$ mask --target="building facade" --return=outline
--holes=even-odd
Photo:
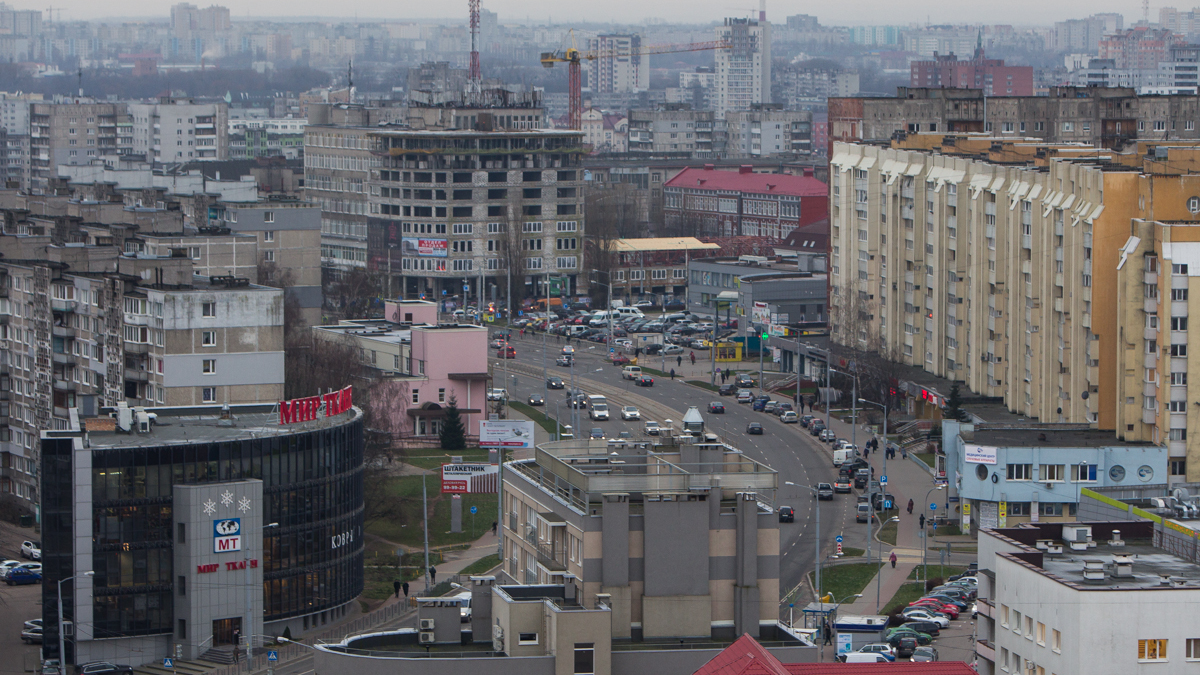
[[[615,240],[613,250],[616,256],[612,273],[613,296],[629,303],[647,299],[662,305],[680,301],[687,293],[688,281],[687,272],[690,262],[697,258],[704,258],[719,253],[720,245],[713,243],[705,243],[693,237],[672,238],[636,238]]]
[[[717,40],[730,44],[729,48],[717,50],[715,60],[715,113],[719,120],[729,111],[749,109],[753,104],[771,103],[772,64],[771,49],[771,24],[765,20],[726,18],[724,25],[715,28]]]
[[[356,408],[304,422],[283,424],[276,406],[158,408],[156,423],[139,426],[134,412],[134,432],[124,432],[123,415],[86,418],[61,431],[47,432],[41,439],[41,471],[45,479],[43,543],[45,658],[58,657],[58,580],[75,579],[63,585],[63,618],[74,623],[64,662],[113,661],[135,665],[160,662],[164,653],[197,660],[209,649],[236,649],[235,631],[261,648],[264,634],[298,633],[340,618],[363,587],[362,413]]]
[[[960,61],[954,53],[940,55],[935,53],[933,60],[916,61],[911,64],[910,87],[981,89],[986,96],[1034,96],[1033,66],[1007,66],[1002,59],[987,59],[981,46],[976,48],[973,58]]]
[[[170,164],[192,161],[222,161],[229,158],[228,107],[224,102],[198,103],[194,100],[164,97],[154,104],[129,104],[128,108],[133,130],[132,152],[138,153],[153,161]]]
[[[650,86],[650,53],[641,51],[642,39],[640,35],[601,34],[587,39],[584,50],[595,53],[597,58],[585,60],[582,69],[583,87],[594,93],[634,93],[646,91]]]
[[[767,240],[783,240],[797,228],[824,218],[828,202],[827,186],[807,172],[801,175],[754,173],[751,166],[740,166],[737,172],[716,170],[711,164],[701,169],[687,168],[664,185],[664,223],[677,231],[705,236],[728,237],[744,236],[761,237]]]
[[[780,155],[791,155],[810,154],[812,150],[812,112],[784,110],[782,104],[753,105],[751,110],[731,111],[726,114],[727,137],[724,156],[734,159]]]
[[[132,120],[126,104],[81,102],[73,103],[32,103],[30,111],[30,185],[33,190],[46,190],[59,165],[87,164],[98,158],[124,155],[132,152],[133,144]]]
[[[716,115],[712,110],[693,110],[688,104],[669,104],[653,110],[630,110],[628,118],[628,148],[630,153],[648,153],[652,154],[685,153],[698,158],[714,157],[714,131]]]

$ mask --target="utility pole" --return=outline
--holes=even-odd
[[[430,567],[430,560],[428,530],[428,511],[426,481],[425,475],[422,475],[423,518],[424,537],[425,586],[427,595],[431,590],[429,569]]]

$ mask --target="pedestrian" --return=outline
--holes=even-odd
[[[893,569],[896,567],[897,559],[896,553],[894,551],[889,555],[889,560]]]
[[[430,578],[432,583],[436,584],[436,576],[437,572],[435,567],[431,566],[429,569]]]
[[[726,380],[726,376],[723,370],[720,374],[722,384],[725,384]]]
[[[691,365],[695,366],[696,358],[695,356],[694,351],[689,353],[690,357]]]
[[[493,535],[497,535],[497,529],[498,525],[497,521],[493,521],[492,526],[492,531]]]
[[[919,527],[920,529],[924,529],[925,523],[925,517],[922,513],[919,517]]]
[[[677,358],[677,367],[681,367],[682,363],[682,355],[678,355]]]
[[[901,449],[901,453],[902,459],[907,459],[907,452],[906,448],[902,447]]]
[[[403,582],[401,586],[403,592],[406,599],[408,598],[409,594],[409,582]]]
[[[907,510],[908,514],[911,515],[913,511],[914,506],[914,502],[912,498],[908,501]]]
[[[235,663],[238,663],[240,658],[240,629],[234,629],[232,636],[234,646],[233,655]]]
[[[401,583],[399,580],[395,580],[393,585],[396,599],[397,597],[398,599],[401,588]]]
[[[670,379],[675,379],[675,374],[676,376],[675,369],[671,369],[670,372]]]
[[[868,457],[870,453],[870,444],[868,443],[869,444],[865,444],[863,450],[863,454],[864,458]]]

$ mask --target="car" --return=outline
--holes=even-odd
[[[819,436],[820,433],[826,429],[825,425],[822,421],[818,420],[814,420],[809,426],[810,435],[815,436]]]
[[[747,428],[746,433],[752,435],[763,435],[764,431],[762,425],[756,422],[751,422]]]
[[[935,638],[939,636],[942,627],[938,622],[923,620],[910,621],[903,625],[921,633],[925,633]]]
[[[653,378],[647,375],[640,375],[634,382],[637,386],[648,387],[652,387],[654,382]]]
[[[590,434],[590,439],[601,439],[601,440],[605,438],[605,434],[604,429],[597,427],[591,429]]]
[[[632,362],[627,355],[623,354],[615,354],[611,360],[612,364],[618,366],[623,366],[628,365]]]
[[[807,414],[800,417],[800,423],[803,427],[807,428],[812,421],[815,417],[811,414]]]
[[[5,560],[0,563],[0,579],[11,569],[24,564],[22,561],[16,560]]]
[[[649,356],[658,355],[662,352],[663,348],[663,344],[653,343],[646,346],[643,350],[645,354]]]
[[[762,410],[764,413],[772,414],[778,405],[778,401],[771,400],[766,402]]]
[[[553,376],[546,379],[546,385],[548,389],[563,389],[565,386],[564,382],[561,378],[556,376]]]
[[[945,614],[948,618],[952,620],[958,617],[960,613],[957,607],[953,605],[948,605],[932,599],[925,599],[916,601],[908,606],[905,610],[915,608]]]
[[[508,396],[506,389],[500,388],[494,388],[488,391],[487,398],[488,401],[499,401],[506,400]]]
[[[735,384],[740,388],[751,388],[755,386],[755,380],[748,375],[741,374],[736,377]]]
[[[777,415],[781,415],[785,412],[792,411],[793,407],[791,403],[785,401],[779,403],[776,408],[774,412]]]
[[[21,557],[27,558],[33,560],[41,560],[41,547],[40,542],[26,540],[21,543],[20,552]]]
[[[922,608],[906,608],[902,613],[905,618],[908,622],[925,621],[936,623],[941,628],[949,627],[950,619],[947,617]]]
[[[618,434],[618,438],[622,440],[632,440],[633,438],[632,433],[628,431],[620,431]]]
[[[42,579],[40,567],[36,570],[26,567],[18,567],[11,570],[5,577],[5,581],[9,586],[40,583]]]
[[[920,632],[907,625],[892,629],[887,633],[886,642],[898,646],[899,640],[906,637],[913,638],[917,640],[918,645],[928,645],[932,643],[933,637],[929,634]]]
[[[722,396],[727,396],[736,395],[738,390],[736,386],[732,384],[722,384],[718,390],[718,394]]]
[[[514,347],[510,346],[506,346],[501,348],[497,350],[497,358],[506,359],[512,359],[516,358],[516,351]]]
[[[834,500],[834,491],[833,486],[829,483],[818,483],[816,487],[816,498],[823,500]]]
[[[528,398],[528,405],[533,406],[544,406],[545,402],[544,398],[542,394],[531,394]]]
[[[662,350],[661,354],[668,356],[679,355],[683,354],[684,350],[681,346],[672,344],[667,346]]]
[[[860,653],[874,653],[883,655],[890,661],[894,661],[896,657],[896,648],[886,643],[871,643],[856,650]]]
[[[756,397],[752,397],[751,404],[752,411],[763,411],[770,398],[766,396],[760,396]]]
[[[833,487],[836,493],[850,493],[851,489],[851,481],[847,476],[841,475],[836,480]]]
[[[780,506],[778,511],[779,523],[787,522],[789,523],[794,522],[794,509],[789,506]]]
[[[645,308],[652,307],[655,305],[650,301],[646,300],[642,300],[637,302],[632,305],[636,308]]]
[[[898,658],[903,658],[910,657],[919,647],[919,641],[914,637],[900,637],[896,642],[896,654]]]
[[[931,662],[939,660],[937,650],[931,646],[918,646],[913,652],[911,656],[911,661],[916,662]]]
[[[798,415],[793,411],[786,411],[780,415],[780,421],[786,424],[794,423],[798,422]]]
[[[568,355],[564,355],[557,358],[555,362],[557,366],[568,367],[573,366],[573,357]]]
[[[898,503],[894,496],[890,493],[882,492],[874,492],[871,496],[871,501],[872,505],[875,510],[884,510],[887,506],[889,502],[892,508],[898,508]]]
[[[829,429],[823,429],[819,434],[819,439],[822,441],[831,442],[836,440],[836,434],[833,430]]]
[[[506,346],[507,342],[503,339],[494,339],[489,345],[490,348],[495,349],[500,349]]]
[[[76,667],[76,672],[80,675],[132,675],[133,671],[132,667],[128,665],[121,665],[108,662],[90,662]]]
[[[723,403],[716,401],[712,401],[709,406],[709,412],[715,414],[725,414],[725,407]]]
[[[41,629],[43,625],[43,621],[40,617],[35,619],[24,621],[24,630],[35,628]]]
[[[738,403],[749,403],[753,399],[753,395],[748,390],[743,390],[738,392],[736,399]]]
[[[621,416],[622,420],[635,420],[640,419],[640,411],[634,406],[623,406],[621,409]]]
[[[647,435],[652,435],[656,436],[659,435],[660,429],[659,423],[657,421],[650,420],[646,421],[643,429]]]
[[[38,626],[39,627],[25,628],[21,633],[21,640],[27,644],[41,644],[43,641],[43,636],[42,627]]]

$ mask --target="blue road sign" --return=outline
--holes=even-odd
[[[888,479],[886,475],[882,476],[881,475],[880,482],[881,484],[886,485],[888,481]]]
[[[278,661],[278,652],[273,650],[268,651],[268,661],[271,662]]]
[[[890,500],[885,500],[884,505],[885,510],[889,510],[893,508],[893,502]]]
[[[471,506],[470,509],[470,513],[473,515],[477,513],[478,511],[478,507],[476,506]]]
[[[931,503],[930,506],[930,510],[936,510],[937,508],[937,503]]]
[[[166,668],[173,668],[173,661],[172,659],[168,657],[163,659],[163,666]]]
[[[838,543],[842,543],[843,541],[843,537],[842,535],[838,535],[837,537],[836,535],[835,541]]]

